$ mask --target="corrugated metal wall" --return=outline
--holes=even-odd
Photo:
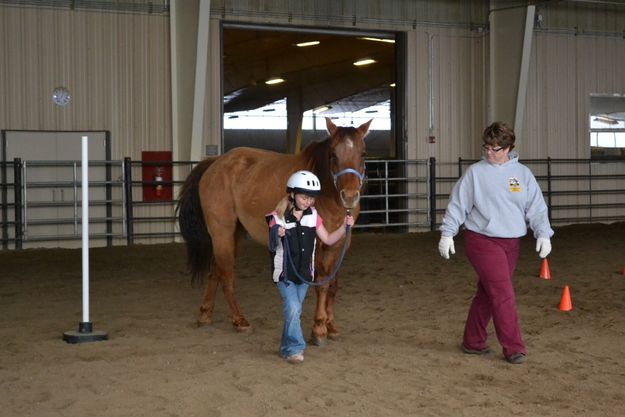
[[[526,113],[527,138],[523,138],[522,146],[524,157],[536,158],[549,156],[559,158],[590,158],[590,147],[588,119],[590,112],[590,94],[616,94],[625,95],[625,38],[610,36],[587,36],[539,32],[535,34],[529,80]]]
[[[526,137],[522,138],[519,150],[522,158],[531,159],[551,157],[557,158],[590,159],[589,119],[591,94],[625,95],[625,39],[608,34],[587,35],[564,32],[553,33],[540,31],[535,34],[529,80],[526,114]],[[553,205],[575,205],[624,203],[623,194],[603,193],[592,198],[586,193],[590,190],[603,190],[621,188],[614,179],[602,179],[591,182],[584,179],[556,181],[557,191],[579,191],[558,197]],[[625,165],[598,161],[591,163],[560,163],[553,166],[552,175],[587,175],[591,173],[597,175],[624,174]],[[612,216],[622,209],[606,208],[595,209],[581,208],[577,209],[562,209],[557,213],[558,217],[582,218]],[[546,175],[544,165],[536,175]]]
[[[140,161],[142,151],[172,150],[169,36],[169,16],[165,14],[125,13],[102,11],[71,10],[67,8],[15,7],[0,4],[0,128],[18,130],[109,130],[111,134],[111,154],[113,160],[122,160],[125,156]],[[165,206],[136,206],[135,217],[158,216],[172,216],[172,208]],[[140,223],[135,226],[135,233],[173,232],[173,223]],[[71,92],[71,104],[61,108],[52,102],[52,91],[59,86],[65,86]],[[133,180],[141,181],[141,168],[136,166],[133,170]],[[133,192],[135,201],[141,201],[141,189],[137,186]],[[113,216],[121,217],[121,206],[115,205]],[[115,189],[112,198],[121,200],[121,190]],[[122,177],[116,168],[113,174],[114,179]],[[114,244],[124,244],[124,239],[117,239]],[[155,238],[152,242],[165,241]]]
[[[113,7],[90,10],[69,7],[89,2],[71,2],[63,7],[30,7],[28,2],[2,0],[0,6],[0,127],[6,129],[61,130],[110,130],[112,134],[112,158],[119,159],[128,156],[139,160],[142,150],[172,150],[171,121],[169,21],[166,2],[156,2],[161,13],[112,11]],[[433,156],[445,166],[441,175],[456,175],[458,158],[479,158],[479,138],[486,122],[488,41],[487,37],[488,1],[378,0],[361,1],[243,0],[212,0],[211,5],[211,60],[218,56],[220,42],[214,22],[224,21],[364,30],[381,30],[406,33],[406,145],[408,157],[421,159]],[[519,146],[522,158],[587,158],[590,154],[588,134],[589,95],[593,93],[625,95],[625,27],[624,6],[602,2],[564,2],[538,4],[537,13],[541,18],[533,43],[525,119],[526,133]],[[72,105],[63,108],[52,105],[52,90],[61,84],[72,92]],[[589,168],[614,172],[616,165],[567,168],[566,173],[587,173]],[[213,95],[219,87],[214,74],[206,88]],[[570,196],[562,202],[584,203],[584,196]],[[565,186],[584,188],[579,181]],[[428,142],[431,133],[437,138],[434,144]],[[130,2],[105,2],[100,3],[125,5]],[[209,107],[213,113],[219,96]]]
[[[3,70],[0,74],[0,126],[7,129],[86,130],[112,130],[113,158],[138,157],[141,150],[171,150],[169,35],[168,15],[163,14],[95,12],[65,8],[12,7],[0,5],[0,60]],[[415,94],[413,110],[418,121],[409,131],[413,157],[435,156],[443,160],[476,156],[479,149],[465,139],[478,137],[484,123],[486,72],[484,65],[487,53],[483,32],[475,31],[486,23],[488,2],[440,1],[291,1],[216,0],[211,2],[212,15],[223,19],[292,24],[297,21],[317,25],[406,31],[408,37],[414,37],[408,77],[416,77],[407,96]],[[625,93],[624,58],[625,40],[613,34],[625,29],[622,6],[595,4],[588,2],[560,2],[556,5],[539,6],[537,12],[543,16],[542,29],[535,33],[526,115],[527,137],[522,146],[528,157],[586,157],[590,154],[586,138],[589,93]],[[72,93],[72,105],[64,108],[55,107],[50,99],[53,88],[64,84]],[[430,106],[437,143],[433,146],[427,143],[430,125]],[[91,2],[123,6],[128,3],[145,6],[146,2]],[[165,1],[154,3],[161,9],[166,9]],[[221,42],[213,36],[211,44]]]
[[[167,15],[160,15],[75,11],[63,9],[0,6],[0,126],[5,129],[48,130],[110,130],[112,135],[112,158],[119,159],[128,156],[139,160],[142,150],[171,150],[171,115],[169,39],[169,21]],[[56,106],[51,99],[54,88],[59,86],[67,87],[71,94],[71,104],[64,107]]]
[[[482,25],[487,21],[488,0],[471,1],[457,0],[347,0],[319,0],[315,1],[297,0],[275,0],[271,1],[255,0],[212,0],[211,5],[211,13],[229,20],[277,23],[282,22],[290,24],[304,24],[329,27],[345,27],[374,29],[411,28],[424,24],[449,25]]]

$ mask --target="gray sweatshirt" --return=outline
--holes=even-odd
[[[548,209],[539,186],[532,172],[518,161],[518,153],[509,152],[509,161],[501,165],[491,164],[484,159],[470,166],[453,188],[447,208],[440,228],[442,236],[455,236],[463,223],[468,230],[492,237],[505,238],[516,238],[526,235],[528,226],[533,230],[535,238],[550,238],[554,233],[548,220]]]

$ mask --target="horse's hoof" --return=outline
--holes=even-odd
[[[212,326],[212,320],[203,320],[201,319],[197,321],[197,327],[199,328]]]
[[[336,327],[333,321],[326,323],[327,331],[327,337],[331,340],[338,340],[340,337],[340,333]]]
[[[252,328],[249,322],[244,318],[241,318],[237,320],[233,320],[232,325],[236,328],[237,332],[242,333],[247,333],[251,332]]]
[[[240,333],[248,333],[252,332],[252,326],[250,325],[246,325],[248,326],[235,326],[237,332]]]
[[[340,339],[340,333],[338,332],[330,333],[329,331],[327,338],[328,336],[328,339],[335,341]]]
[[[311,337],[310,343],[316,346],[321,347],[325,346],[327,343],[327,338],[325,337],[320,337],[313,334]]]

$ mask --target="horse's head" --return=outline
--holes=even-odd
[[[343,206],[347,209],[352,209],[359,203],[360,193],[365,177],[365,137],[367,134],[372,119],[356,128],[352,127],[338,127],[328,118],[326,118],[327,129],[330,134],[329,144],[330,160],[330,171],[333,178],[334,186],[338,192]]]

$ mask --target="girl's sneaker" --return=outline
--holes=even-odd
[[[299,352],[299,353],[291,355],[286,358],[286,361],[292,364],[298,364],[303,362],[304,361],[304,357],[303,352]]]

